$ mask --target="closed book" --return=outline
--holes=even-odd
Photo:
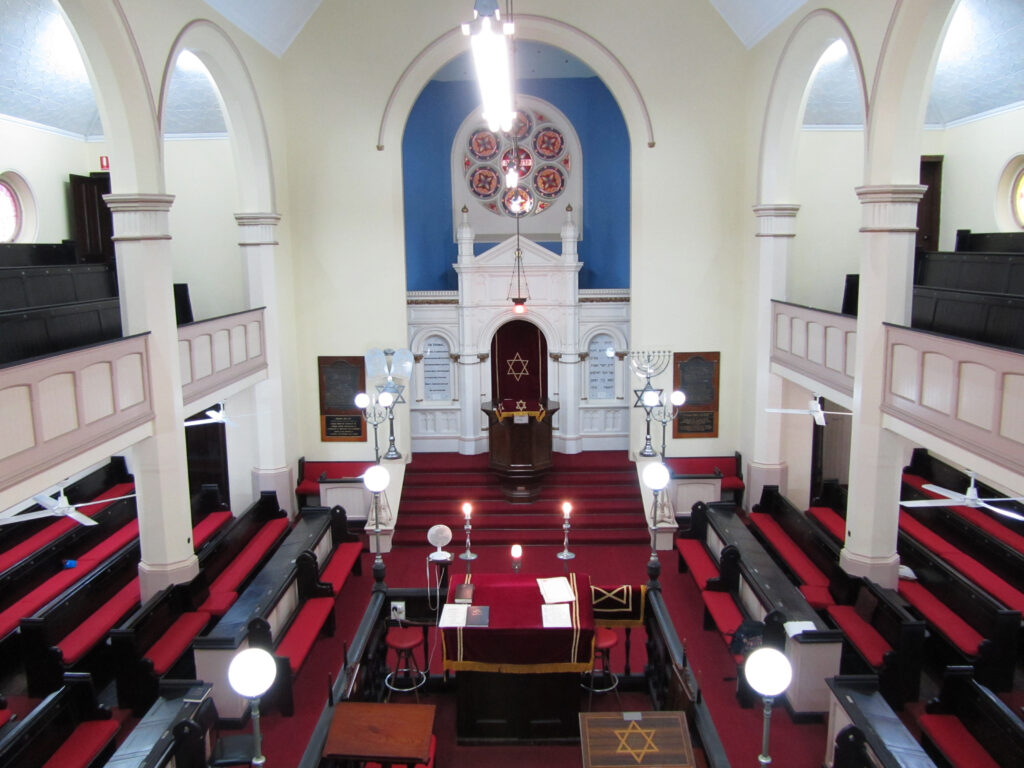
[[[474,584],[470,583],[462,583],[456,585],[455,589],[454,598],[454,603],[464,603],[468,604],[472,603],[474,588]]]
[[[467,612],[466,626],[477,626],[486,627],[489,623],[489,606],[478,606],[470,605]]]

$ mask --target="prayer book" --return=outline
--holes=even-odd
[[[447,603],[443,606],[441,615],[438,621],[439,628],[457,628],[466,626],[467,620],[467,615],[469,606],[467,604]]]
[[[454,595],[454,603],[464,603],[468,604],[472,603],[474,588],[474,584],[470,583],[462,583],[456,585]]]
[[[563,577],[545,578],[538,578],[537,582],[544,600],[547,604],[571,602],[576,599],[571,586],[567,578]]]
[[[569,628],[573,627],[568,603],[557,603],[555,604],[547,604],[541,605],[542,619],[543,627],[548,628]]]
[[[482,606],[470,605],[467,612],[466,626],[475,626],[486,627],[489,623],[489,606]]]

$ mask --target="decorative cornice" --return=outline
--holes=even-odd
[[[131,194],[109,194],[102,196],[113,216],[115,233],[111,240],[118,242],[170,240],[168,213],[175,198],[171,195],[154,193],[133,193]]]
[[[917,219],[918,205],[927,189],[926,185],[878,185],[856,187],[855,191],[863,206],[863,225],[860,232],[879,232],[912,233],[917,231]]]
[[[796,231],[796,217],[800,208],[800,204],[762,204],[751,207],[758,220],[759,230],[756,237],[795,237]]]

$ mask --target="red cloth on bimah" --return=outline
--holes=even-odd
[[[589,575],[571,573],[567,577],[576,599],[569,604],[572,628],[544,628],[540,609],[544,602],[535,574],[467,574],[453,578],[449,586],[448,602],[453,601],[455,586],[460,583],[474,583],[473,605],[489,607],[489,624],[485,627],[446,628],[441,631],[445,670],[515,673],[589,672],[593,664],[594,621]]]

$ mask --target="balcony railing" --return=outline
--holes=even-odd
[[[264,326],[264,309],[260,308],[180,326],[178,330],[183,399],[186,406],[250,377],[263,378],[267,369]]]
[[[885,385],[882,411],[944,440],[954,442],[996,464],[1019,474],[1024,474],[1024,410],[1019,406],[1024,400],[1024,354],[1008,349],[990,346],[899,326],[887,325]]]
[[[854,360],[856,348],[856,317],[849,316],[773,300],[773,341],[771,355],[772,362],[821,382],[840,392],[852,397],[854,380]]]
[[[4,426],[4,440],[0,442],[0,492],[29,477],[41,473],[68,459],[110,442],[153,419],[149,376],[148,335],[138,335],[0,369],[0,421]]]

